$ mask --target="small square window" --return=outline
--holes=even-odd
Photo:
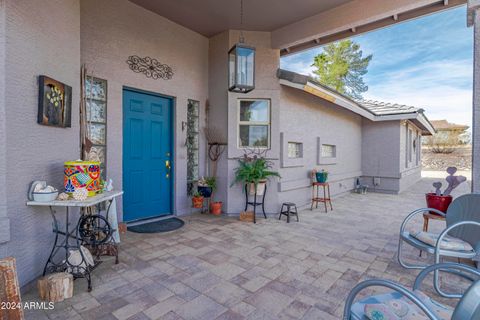
[[[294,159],[295,158],[302,158],[303,156],[303,145],[302,143],[294,142],[288,142],[288,158]]]
[[[321,157],[324,158],[335,158],[336,156],[336,147],[335,145],[323,144],[321,146]]]

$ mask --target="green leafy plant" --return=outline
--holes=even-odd
[[[235,174],[235,180],[232,182],[231,187],[237,183],[253,183],[257,186],[259,182],[269,179],[271,177],[281,177],[278,172],[269,170],[271,169],[271,164],[264,158],[249,158],[245,157],[238,160],[239,166],[234,170]]]
[[[195,198],[202,198],[203,196],[197,191],[193,193],[192,197]]]
[[[216,178],[212,176],[213,177],[203,177],[198,181],[198,185],[201,186],[205,187],[209,187],[213,190],[211,191],[215,191],[217,187],[216,182]]]

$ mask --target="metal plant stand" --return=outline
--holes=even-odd
[[[255,193],[253,196],[253,201],[249,201],[249,199],[248,184],[245,184],[245,211],[247,211],[249,205],[253,206],[253,222],[256,223],[256,207],[260,205],[262,206],[262,211],[265,218],[266,220],[267,218],[265,211],[264,202],[265,204],[265,197],[267,190],[267,185],[265,185],[265,189],[262,197],[262,201],[261,202],[257,202],[257,192],[255,189]]]
[[[57,200],[46,202],[28,201],[27,206],[48,206],[50,211],[53,222],[53,230],[55,237],[53,246],[44,268],[43,274],[59,272],[70,272],[75,278],[85,278],[88,283],[88,291],[92,291],[91,278],[91,273],[101,262],[100,255],[112,255],[116,257],[115,263],[118,263],[118,248],[112,237],[113,233],[118,231],[113,229],[108,221],[108,216],[113,199],[123,194],[123,191],[111,191],[89,198],[84,201],[69,200],[63,201]],[[56,207],[65,207],[65,225],[63,230],[59,226],[59,221],[57,217]],[[81,216],[75,224],[70,221],[70,207],[76,207],[81,209]],[[96,258],[93,266],[88,263],[83,251],[80,249],[83,246],[88,249]],[[100,213],[100,205],[106,202],[106,217],[99,214],[91,214],[90,208],[96,206]],[[70,252],[78,250],[82,260],[78,263],[73,263],[69,257]]]

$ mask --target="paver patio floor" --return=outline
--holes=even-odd
[[[86,280],[75,280],[75,297],[55,305],[54,311],[27,311],[27,319],[281,319],[341,319],[345,297],[355,284],[364,279],[377,277],[391,279],[411,286],[417,271],[407,271],[400,267],[395,258],[400,223],[409,212],[424,205],[424,193],[431,190],[431,180],[424,179],[402,195],[390,195],[371,193],[366,195],[348,194],[333,200],[334,212],[324,213],[321,209],[300,211],[300,223],[280,221],[275,217],[259,218],[257,224],[241,222],[236,218],[218,217],[196,214],[184,218],[186,224],[181,230],[162,234],[142,234],[128,233],[122,237],[120,262],[117,266],[108,257],[94,272],[92,293],[86,292]],[[24,301],[37,300],[36,289],[23,296]],[[456,194],[469,192],[466,183]],[[419,219],[413,224],[420,230],[422,223]],[[418,258],[418,252],[410,250],[411,257]],[[439,222],[431,222],[432,227],[440,228]]]

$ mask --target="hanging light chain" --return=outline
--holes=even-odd
[[[244,43],[243,26],[243,0],[240,0],[240,36],[239,41],[240,43]]]

